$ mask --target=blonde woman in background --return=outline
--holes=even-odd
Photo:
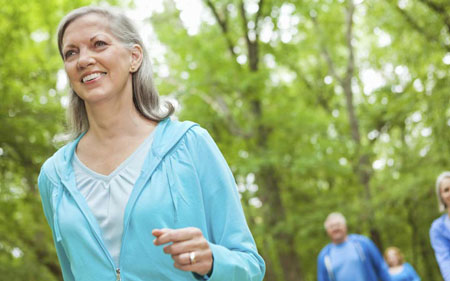
[[[389,267],[389,273],[391,276],[392,281],[420,281],[420,278],[412,266],[408,262],[404,262],[404,258],[399,248],[395,247],[390,247],[385,250],[384,255],[386,261]]]

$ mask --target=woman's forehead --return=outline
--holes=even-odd
[[[92,13],[80,17],[71,22],[66,28],[63,37],[63,46],[66,43],[70,43],[71,40],[82,38],[90,38],[98,34],[102,34],[111,35],[106,17],[102,15]]]

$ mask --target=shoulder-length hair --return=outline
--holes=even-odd
[[[440,212],[444,212],[446,208],[448,208],[441,195],[440,188],[440,186],[442,182],[445,178],[450,178],[450,171],[444,171],[437,177],[436,184],[436,193],[438,201],[439,209]]]
[[[400,249],[396,247],[391,246],[386,249],[384,253],[384,257],[389,266],[390,267],[397,266],[395,265],[389,264],[388,259],[388,252],[394,252],[398,259],[398,265],[400,265],[404,264],[404,256]]]
[[[111,7],[107,7],[86,6],[74,10],[67,14],[60,22],[57,31],[57,36],[59,52],[64,61],[64,55],[62,52],[63,37],[66,29],[73,21],[83,16],[90,14],[97,14],[103,16],[108,22],[111,34],[123,44],[126,48],[130,48],[135,44],[141,45],[143,51],[143,58],[140,67],[132,75],[133,102],[137,110],[147,119],[158,122],[170,116],[174,111],[174,107],[170,102],[166,101],[162,105],[158,93],[153,83],[152,70],[149,56],[142,39],[132,21],[121,12]],[[73,139],[77,137],[89,128],[89,123],[84,102],[75,92],[71,87],[69,95],[68,120]]]

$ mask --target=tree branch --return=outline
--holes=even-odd
[[[259,9],[258,10],[255,19],[255,27],[256,37],[256,41],[258,41],[259,35],[259,23],[262,16],[262,12],[263,8],[264,0],[260,0],[258,4]]]
[[[197,95],[214,110],[220,115],[224,116],[227,122],[228,128],[233,135],[239,136],[245,139],[249,139],[253,136],[251,133],[245,132],[238,126],[231,113],[228,106],[225,101],[221,96],[217,96],[215,99],[205,94],[198,93]]]
[[[234,46],[231,40],[229,35],[228,28],[227,20],[228,18],[226,12],[225,13],[225,19],[222,19],[217,11],[216,7],[214,5],[211,1],[212,0],[205,0],[206,5],[210,8],[213,14],[221,29],[226,41],[228,49],[231,54],[235,59],[236,62],[237,56],[237,55],[234,49]]]
[[[396,10],[400,13],[411,27],[415,30],[421,34],[429,41],[437,43],[443,47],[448,52],[450,52],[450,46],[446,45],[441,42],[440,41],[438,37],[431,35],[414,20],[411,15],[408,14],[405,10],[401,9],[398,5],[391,3],[391,4],[395,6]]]
[[[346,73],[344,80],[348,83],[351,83],[351,80],[354,74],[354,48],[352,44],[353,36],[353,17],[355,8],[354,4],[352,0],[349,0],[348,2],[346,22],[347,26],[346,31],[346,42],[349,53],[349,55]]]
[[[353,17],[355,8],[353,0],[348,0],[346,23],[346,42],[349,53],[349,56],[346,73],[342,82],[342,86],[344,89],[350,122],[353,140],[360,146],[360,136],[358,120],[355,113],[353,102],[353,91],[351,86],[352,80],[354,73],[354,49],[352,44],[353,36],[352,27],[353,29]]]
[[[437,13],[441,15],[444,19],[444,23],[446,26],[448,32],[450,33],[450,17],[447,13],[445,7],[446,6],[440,5],[430,0],[418,0],[428,7],[433,10]]]
[[[322,33],[320,29],[320,27],[316,17],[312,16],[311,18],[316,29],[317,33],[319,37],[321,52],[325,59],[329,69],[330,74],[342,85],[343,81],[343,80],[338,74],[335,69],[334,63],[329,53],[324,40],[323,39],[321,35]]]
[[[258,57],[258,34],[256,29],[251,31],[254,31],[256,36],[254,41],[250,39],[249,34],[248,21],[243,0],[240,0],[239,6],[240,8],[240,12],[242,20],[242,24],[244,33],[244,37],[246,41],[248,51],[248,55],[249,67],[252,72],[256,72],[258,69],[259,58]],[[255,29],[256,27],[256,22],[255,24]],[[261,3],[262,0],[259,2]],[[259,9],[258,12],[260,11]]]

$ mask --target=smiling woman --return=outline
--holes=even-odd
[[[129,97],[132,91],[131,73],[139,66],[142,60],[142,49],[140,45],[135,44],[130,48],[126,48],[110,33],[108,25],[103,16],[95,14],[88,14],[72,22],[65,30],[62,42],[62,50],[64,61],[65,69],[68,75],[72,88],[77,95],[85,102],[86,110],[92,112],[98,110],[92,108],[105,101],[119,103],[121,104],[126,101],[130,101]]]
[[[438,200],[439,210],[445,214],[434,220],[430,229],[430,241],[435,253],[435,256],[440,268],[444,281],[450,281],[450,171],[445,171],[438,176],[436,182],[436,193]]]
[[[253,280],[263,280],[265,266],[246,223],[233,176],[225,160],[209,134],[195,123],[171,121],[169,117],[174,110],[170,104],[162,105],[152,82],[149,59],[142,41],[131,21],[121,13],[110,8],[84,7],[71,12],[61,21],[58,32],[58,45],[71,86],[69,107],[74,140],[59,150],[43,165],[39,178],[39,188],[46,217],[51,228],[64,279],[73,281],[108,280],[140,281],[149,280]]]

